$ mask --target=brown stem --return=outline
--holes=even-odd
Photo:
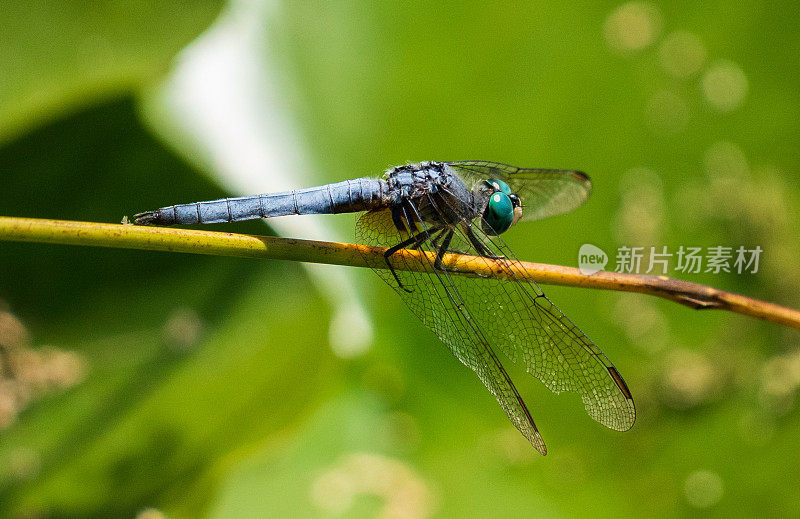
[[[361,245],[183,229],[7,217],[0,217],[0,240],[125,248],[241,257],[266,258],[363,267],[383,264],[383,248]],[[590,275],[583,274],[577,268],[525,262],[515,263],[510,268],[502,261],[448,253],[441,262],[449,270],[467,276],[503,278],[529,278],[543,284],[547,284],[643,293],[671,300],[694,309],[716,309],[725,310],[800,329],[800,311],[699,284],[659,276],[639,275],[601,271]],[[397,253],[412,256],[430,254],[430,261],[395,261],[398,269],[426,269],[435,260],[433,253],[403,249]],[[366,258],[376,258],[368,262]]]

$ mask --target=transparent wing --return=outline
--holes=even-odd
[[[590,416],[607,427],[621,431],[628,430],[635,422],[635,406],[629,390],[619,372],[597,346],[548,299],[534,281],[529,278],[509,249],[498,237],[490,237],[481,232],[479,222],[463,222],[441,232],[454,231],[448,251],[476,255],[476,243],[491,255],[506,258],[497,262],[481,257],[474,261],[501,265],[508,280],[467,277],[440,271],[425,273],[396,271],[400,281],[411,293],[401,289],[383,264],[371,265],[404,299],[414,313],[445,342],[460,360],[475,371],[487,387],[497,398],[511,420],[540,452],[544,452],[544,444],[525,406],[492,349],[497,348],[514,361],[522,360],[528,371],[555,393],[570,391],[579,393]],[[397,244],[403,239],[393,225],[387,211],[365,214],[358,222],[358,237],[366,243],[387,247]],[[423,243],[421,248],[434,254],[444,240],[440,238]],[[397,254],[392,260],[397,269],[411,260]]]
[[[482,303],[475,296],[484,299],[490,294],[481,290],[476,291],[462,285],[458,279],[445,271],[433,271],[432,266],[433,258],[413,259],[401,254],[396,254],[390,259],[404,288],[399,286],[382,259],[375,262],[374,258],[365,257],[372,267],[404,300],[409,307],[449,348],[460,361],[473,370],[491,393],[495,396],[510,420],[541,454],[546,454],[546,446],[526,406],[492,348],[487,336],[482,329],[474,312]],[[356,226],[357,239],[362,243],[383,247],[392,247],[407,237],[400,234],[393,223],[389,209],[368,212],[360,217]],[[429,272],[414,272],[399,270],[415,262],[426,263],[421,267],[429,267]],[[434,243],[426,243],[420,249],[426,251],[435,251]]]
[[[522,221],[536,220],[569,212],[583,204],[589,197],[591,190],[591,181],[585,173],[572,170],[520,168],[504,164],[484,161],[462,161],[447,163],[466,183],[471,188],[476,182],[495,177],[506,182],[522,201],[523,209]]]
[[[634,403],[628,387],[616,368],[597,346],[570,320],[555,305],[526,273],[512,253],[499,237],[485,235],[478,225],[473,225],[470,232],[492,255],[504,257],[500,262],[510,281],[485,280],[479,285],[469,285],[471,290],[481,293],[470,297],[487,299],[491,303],[482,307],[477,319],[490,342],[515,361],[521,357],[528,371],[556,394],[566,391],[579,393],[589,415],[595,420],[612,429],[623,431],[632,428],[636,416]]]

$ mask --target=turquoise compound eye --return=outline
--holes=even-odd
[[[514,217],[514,207],[508,195],[501,191],[497,191],[491,195],[483,216],[482,228],[485,233],[491,235],[498,235],[506,231],[512,225]]]
[[[503,181],[498,179],[489,179],[487,182],[493,187],[495,191],[501,192],[507,195],[511,195],[511,190],[509,186]]]

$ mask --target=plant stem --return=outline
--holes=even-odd
[[[362,267],[383,265],[383,248],[361,245],[185,229],[8,217],[0,217],[0,240],[149,250],[226,256],[275,259]],[[455,254],[446,254],[442,264],[452,273],[475,277],[533,279],[537,283],[642,293],[660,297],[697,309],[715,309],[726,310],[786,326],[800,329],[800,311],[707,286],[666,277],[601,271],[590,275],[583,274],[577,268],[526,262],[515,263],[510,266],[503,261]],[[397,252],[414,258],[428,253],[430,261],[399,261],[394,263],[398,270],[428,270],[434,259],[432,253],[405,249]]]

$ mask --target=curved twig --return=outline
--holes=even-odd
[[[385,249],[371,246],[185,229],[7,217],[0,217],[0,240],[138,249],[227,256],[277,259],[362,267],[368,266],[365,257],[374,256],[378,265]],[[716,309],[725,310],[800,329],[800,311],[703,285],[661,276],[639,275],[601,271],[590,275],[583,274],[576,268],[536,263],[522,262],[513,266],[510,274],[508,267],[496,261],[464,255],[447,254],[442,263],[450,270],[468,276],[505,278],[523,268],[526,275],[538,283],[643,293],[668,299],[694,309]],[[433,262],[429,261],[397,262],[397,268],[420,268]],[[403,249],[398,254],[418,255],[431,253]]]

